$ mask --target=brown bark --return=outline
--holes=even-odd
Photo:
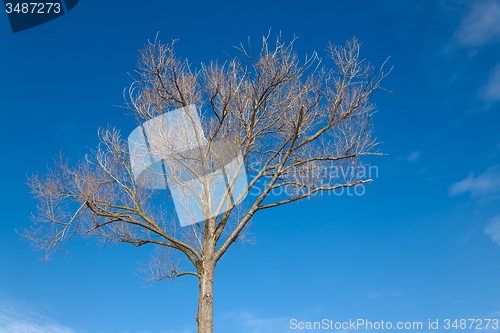
[[[215,263],[211,260],[204,260],[201,264],[201,268],[199,272],[199,285],[198,308],[198,313],[196,318],[198,325],[198,333],[213,333],[213,287],[214,279]]]

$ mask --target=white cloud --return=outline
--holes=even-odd
[[[491,237],[493,242],[500,246],[500,215],[499,215],[490,220],[490,221],[484,230],[485,234]]]
[[[406,158],[407,160],[408,161],[412,163],[417,161],[419,159],[420,155],[420,151],[416,151],[412,153]]]
[[[500,63],[490,72],[490,75],[487,84],[483,87],[481,91],[481,95],[484,100],[492,102],[500,100]]]
[[[19,305],[19,304],[0,302],[0,333],[74,333],[75,331],[41,315],[39,313],[35,312],[28,307]]]
[[[471,47],[478,47],[495,41],[500,40],[500,3],[496,0],[487,0],[473,3],[471,10],[461,23],[455,35],[455,37],[458,43],[464,46]]]
[[[477,197],[484,197],[496,194],[500,192],[500,167],[497,165],[489,168],[484,172],[475,177],[472,173],[466,178],[462,180],[451,185],[449,189],[449,195],[458,195],[470,192],[472,196]]]

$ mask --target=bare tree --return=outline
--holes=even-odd
[[[175,41],[170,44],[162,44],[157,40],[147,43],[140,52],[135,80],[125,94],[126,104],[138,121],[136,140],[124,140],[117,129],[110,127],[99,131],[101,145],[74,166],[61,157],[43,177],[37,174],[29,178],[29,185],[38,203],[38,213],[33,216],[35,226],[24,234],[37,247],[44,250],[48,256],[74,234],[96,235],[108,242],[122,242],[140,246],[150,244],[157,248],[147,268],[152,279],[176,278],[185,275],[197,276],[199,283],[198,310],[197,318],[198,332],[213,333],[213,284],[216,264],[233,243],[242,239],[253,216],[259,211],[310,197],[318,193],[362,185],[373,180],[353,170],[363,165],[359,157],[378,154],[371,121],[374,107],[369,101],[387,73],[377,71],[360,57],[360,43],[354,38],[344,46],[329,45],[326,50],[331,69],[324,65],[316,52],[301,62],[293,49],[294,41],[286,43],[279,38],[270,46],[269,36],[263,38],[263,45],[256,53],[249,47],[237,47],[242,54],[223,63],[211,62],[194,71],[188,62],[177,57],[174,52]],[[175,191],[177,199],[175,205],[179,220],[181,210],[193,220],[180,228],[171,209],[170,195]],[[272,190],[285,190],[286,196],[272,197]],[[333,173],[340,168],[353,172]],[[172,109],[178,110],[178,118],[173,117]]]

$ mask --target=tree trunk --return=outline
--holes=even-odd
[[[202,264],[202,268],[200,273],[199,284],[198,309],[198,313],[196,318],[198,325],[198,333],[213,333],[213,289],[214,277],[215,265],[210,261],[205,260]]]

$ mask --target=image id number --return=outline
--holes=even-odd
[[[481,330],[485,329],[486,330],[489,328],[495,330],[499,328],[499,319],[453,319],[455,320],[449,319],[445,319],[443,328],[446,330],[454,329],[459,330],[463,330],[467,329],[472,330]]]
[[[56,13],[57,14],[61,12],[61,3],[49,3],[51,2],[43,3],[30,3],[20,3],[14,4],[10,3],[6,3],[6,10],[7,14],[13,13],[17,13],[28,14],[28,13],[35,14]]]

